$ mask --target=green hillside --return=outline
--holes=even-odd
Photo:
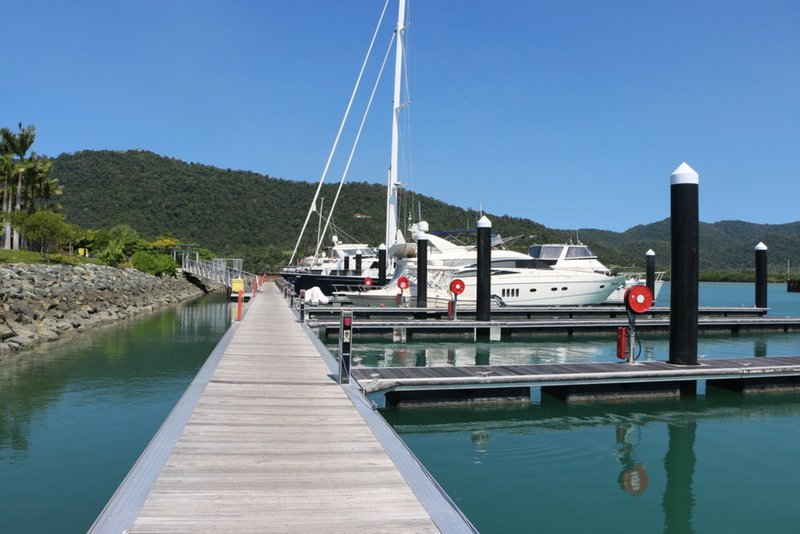
[[[144,151],[84,151],[55,158],[51,174],[65,187],[62,201],[65,213],[70,221],[83,227],[108,229],[117,224],[129,224],[149,239],[169,232],[180,239],[200,244],[220,255],[244,256],[250,269],[264,269],[263,258],[266,250],[289,250],[293,249],[317,184],[279,179],[246,171],[225,170],[194,163],[187,163]],[[736,221],[724,221],[711,224],[701,224],[701,270],[721,273],[752,270],[754,245],[761,240],[769,246],[770,270],[776,274],[785,272],[787,260],[800,267],[800,222],[778,225],[762,225]],[[658,269],[666,269],[669,264],[669,219],[634,227],[622,233],[593,229],[579,229],[580,239],[591,246],[606,264],[618,266],[642,266],[645,251],[651,247],[657,254]],[[337,206],[334,219],[341,236],[375,245],[384,240],[385,186],[357,182],[346,184]],[[407,191],[401,202],[401,212],[421,213],[433,230],[474,227],[479,214]],[[563,242],[575,235],[575,231],[550,229],[528,219],[487,214],[495,229],[507,237],[522,236],[512,244],[512,248],[525,251],[531,242]],[[326,199],[325,212],[334,198],[336,185],[324,186],[321,196]],[[309,236],[302,252],[313,251],[313,238]],[[311,226],[316,235],[316,219],[312,219]]]

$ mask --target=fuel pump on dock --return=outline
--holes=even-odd
[[[653,305],[653,296],[649,288],[644,285],[636,285],[626,290],[624,297],[624,301],[627,312],[628,320],[628,326],[619,327],[617,337],[617,357],[629,363],[634,363],[638,357],[635,349],[636,345],[635,320],[636,315],[644,313]]]

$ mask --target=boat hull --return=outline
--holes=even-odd
[[[364,276],[332,275],[325,275],[309,273],[283,273],[284,279],[291,283],[294,288],[295,295],[300,295],[300,292],[308,290],[314,287],[319,287],[323,294],[327,296],[331,296],[338,291],[361,291],[366,288]]]

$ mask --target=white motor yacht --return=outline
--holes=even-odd
[[[610,275],[612,271],[599,261],[596,255],[585,244],[580,243],[576,244],[534,244],[529,249],[529,255],[541,263],[556,269],[598,273]],[[646,273],[642,272],[625,271],[618,274],[625,276],[625,283],[611,293],[604,302],[610,304],[622,304],[626,289],[636,285],[646,285]],[[663,284],[664,271],[655,272],[654,300],[656,300]]]

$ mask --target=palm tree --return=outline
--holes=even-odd
[[[25,161],[25,156],[35,139],[35,126],[29,125],[23,129],[21,121],[18,125],[19,133],[15,134],[6,128],[0,129],[0,134],[7,149],[18,158],[15,171],[17,175],[16,200],[14,210],[19,211],[21,207],[23,184],[23,176],[29,163]],[[19,233],[14,229],[12,246],[15,250],[19,249]]]
[[[2,195],[2,216],[5,235],[4,249],[10,249],[11,245],[11,225],[7,215],[10,214],[11,200],[12,192],[10,187],[10,181],[13,177],[14,167],[11,153],[6,148],[6,146],[0,137],[0,175],[4,181]]]

